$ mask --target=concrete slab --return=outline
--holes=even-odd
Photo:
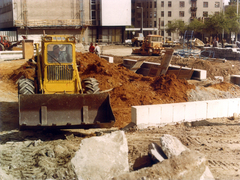
[[[230,82],[232,83],[240,86],[240,75],[231,75],[230,78]]]
[[[148,75],[151,68],[159,68],[161,64],[159,63],[148,62],[144,62],[141,66],[140,69],[138,69],[137,73],[146,76]],[[207,78],[207,71],[205,70],[197,69],[193,69],[193,73],[191,79],[203,80]],[[137,62],[137,60],[129,59],[124,59],[123,62],[123,64],[126,68],[131,69]],[[179,70],[181,67],[176,65],[169,65],[169,70]],[[191,68],[186,67],[182,67],[183,71],[184,70],[191,70]]]
[[[114,62],[114,58],[110,56],[108,56],[100,55],[100,58],[102,58],[106,60],[110,63],[113,63]]]

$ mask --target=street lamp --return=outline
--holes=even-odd
[[[141,26],[141,31],[143,35],[143,7],[139,7],[137,5],[137,9],[140,9],[141,8],[142,11],[141,16],[141,21],[142,19]]]

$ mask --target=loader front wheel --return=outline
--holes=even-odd
[[[0,51],[4,51],[5,49],[3,44],[0,44]]]
[[[30,79],[24,78],[20,79],[18,81],[18,94],[35,94],[35,90],[34,81]]]
[[[98,81],[94,78],[87,78],[83,80],[85,91],[85,93],[90,94],[95,94],[99,93],[100,88],[97,86],[99,85]]]

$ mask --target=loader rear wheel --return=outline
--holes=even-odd
[[[94,78],[87,78],[83,80],[84,85],[85,89],[85,93],[90,94],[95,94],[99,93],[100,88],[97,86],[99,85],[98,81]]]
[[[35,94],[35,92],[34,81],[30,79],[24,78],[20,79],[18,81],[18,94]]]

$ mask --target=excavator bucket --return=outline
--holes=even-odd
[[[110,103],[109,93],[101,93],[99,94],[45,94],[23,95],[19,95],[19,125],[21,130],[28,129],[41,128],[56,128],[60,129],[81,128],[108,128],[114,125],[115,120]]]

